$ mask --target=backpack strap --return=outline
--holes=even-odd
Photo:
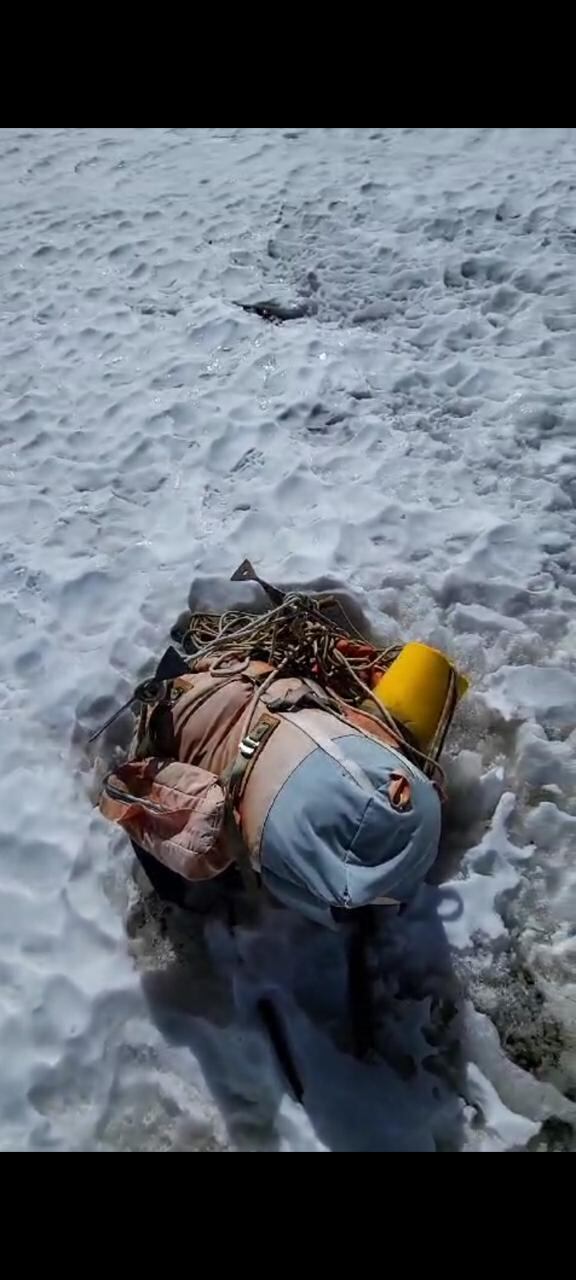
[[[226,832],[230,847],[238,866],[246,890],[253,903],[257,902],[260,885],[247,848],[245,844],[237,814],[237,806],[251,770],[263,747],[280,722],[278,717],[265,713],[241,740],[236,758],[221,779],[225,791],[226,803]]]
[[[234,807],[240,798],[246,784],[250,772],[261,750],[280,722],[279,717],[265,712],[241,741],[236,758],[225,776],[222,780],[225,784],[227,793]]]

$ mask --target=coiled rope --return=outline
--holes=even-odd
[[[261,614],[233,611],[222,613],[199,613],[187,615],[185,624],[175,637],[188,655],[191,669],[213,657],[209,667],[213,674],[240,674],[252,660],[260,660],[285,674],[314,680],[342,706],[362,707],[362,712],[377,724],[385,722],[408,757],[414,759],[428,776],[442,778],[442,771],[437,761],[442,745],[439,737],[430,754],[422,753],[408,736],[405,727],[398,723],[375,696],[371,686],[373,672],[384,673],[401,651],[401,645],[377,648],[357,630],[339,601],[330,596],[320,600],[298,593],[288,593],[280,604]],[[329,614],[337,607],[347,625],[341,625]],[[367,710],[366,702],[373,704],[373,710]]]

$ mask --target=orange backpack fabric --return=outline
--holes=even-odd
[[[131,839],[173,871],[188,880],[202,880],[219,875],[229,864],[231,856],[225,851],[223,837],[226,804],[224,791],[217,777],[202,769],[175,761],[167,762],[153,758],[126,763],[105,780],[100,806],[103,815],[123,828]]]

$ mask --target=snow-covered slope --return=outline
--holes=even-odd
[[[0,1144],[6,1149],[504,1150],[569,1148],[576,1114],[576,627],[575,623],[576,381],[576,198],[573,130],[199,129],[0,129]],[[228,601],[224,582],[245,554],[273,581],[311,583],[326,575],[350,588],[383,637],[415,636],[446,647],[472,676],[473,687],[452,734],[451,800],[437,886],[426,886],[403,919],[383,924],[372,965],[380,1012],[380,1062],[357,1064],[342,1037],[343,964],[341,942],[276,912],[258,933],[232,938],[220,921],[190,929],[170,938],[133,894],[127,850],[89,806],[85,737],[150,666],[192,585],[194,600]],[[306,1090],[303,1109],[287,1095],[254,1006],[271,989],[288,1026]],[[273,299],[295,317],[277,325],[237,306]]]

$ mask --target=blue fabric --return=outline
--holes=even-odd
[[[291,774],[271,807],[263,831],[261,850],[263,880],[277,898],[323,923],[330,923],[331,907],[361,907],[382,896],[403,901],[410,897],[433,863],[437,853],[441,824],[440,801],[430,780],[385,747],[360,734],[338,737],[337,746],[363,769],[375,789],[370,796],[339,762],[318,747]],[[400,772],[410,778],[412,806],[404,812],[394,808],[387,794],[391,776]]]

